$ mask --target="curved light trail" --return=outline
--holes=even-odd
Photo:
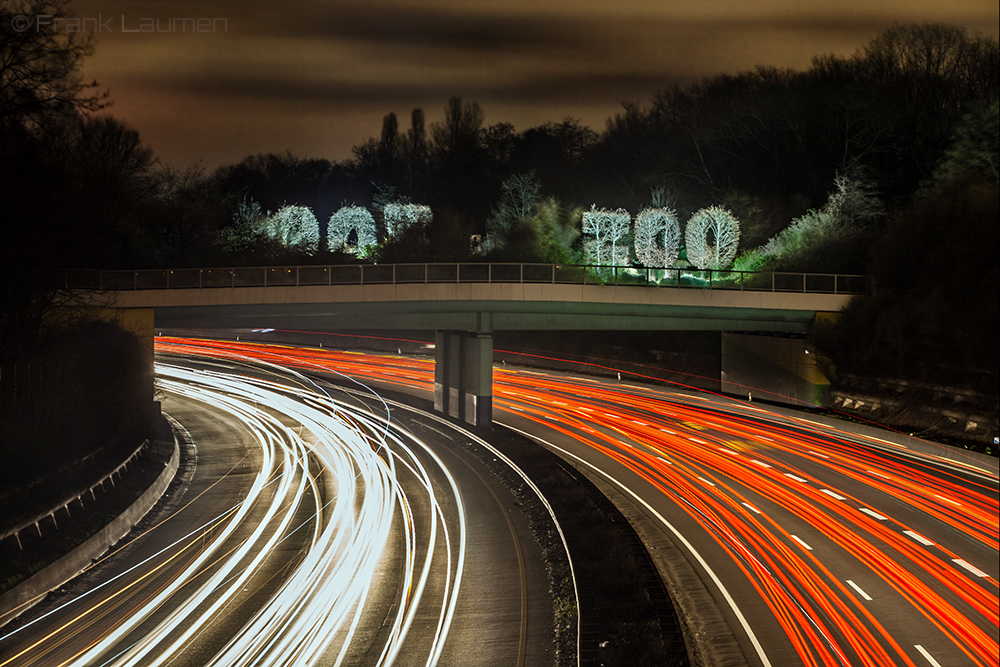
[[[239,375],[158,363],[159,386],[166,392],[203,403],[241,423],[259,447],[261,464],[244,498],[204,527],[108,585],[87,605],[43,638],[0,661],[0,665],[19,664],[169,665],[189,644],[232,606],[242,604],[271,557],[291,534],[306,544],[274,592],[206,664],[221,666],[343,664],[350,654],[351,642],[365,613],[377,615],[378,625],[390,627],[375,665],[391,665],[405,649],[408,664],[437,665],[453,617],[464,568],[466,528],[461,496],[448,471],[430,448],[411,434],[398,431],[386,419],[337,400],[301,379],[298,386],[251,374]],[[401,531],[405,566],[395,603],[370,610],[369,596],[394,530]],[[419,613],[422,623],[433,617],[437,628],[415,640],[410,631]],[[67,656],[65,648],[72,639],[87,645]]]
[[[741,608],[768,611],[754,614],[752,626],[775,626],[787,640],[787,646],[761,640],[754,648],[761,664],[848,665],[972,665],[994,667],[1000,660],[998,645],[998,495],[996,479],[973,465],[930,456],[914,457],[895,444],[844,432],[803,419],[783,418],[749,404],[728,402],[724,405],[709,398],[622,385],[610,386],[592,380],[499,368],[494,370],[494,406],[559,436],[574,446],[548,444],[608,479],[646,505],[665,500],[699,529],[699,550],[729,556],[713,563],[729,562],[727,580],[752,591],[757,601],[732,603],[734,612],[742,618]],[[403,388],[430,391],[433,387],[433,363],[426,360],[271,346],[202,341],[182,341],[208,355],[229,353],[281,355],[283,365],[330,366],[350,375]],[[163,349],[183,342],[163,340]]]

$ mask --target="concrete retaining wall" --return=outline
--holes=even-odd
[[[43,599],[48,592],[62,585],[75,577],[129,532],[132,528],[160,499],[177,472],[180,454],[179,445],[175,437],[173,453],[165,468],[150,488],[127,510],[103,529],[71,552],[20,584],[0,597],[0,626],[4,625]]]

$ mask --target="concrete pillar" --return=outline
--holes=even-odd
[[[492,337],[491,333],[439,331],[435,335],[435,410],[476,426],[492,424]]]

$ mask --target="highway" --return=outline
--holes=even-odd
[[[682,551],[722,611],[749,665],[820,665],[995,666],[1000,658],[998,647],[998,483],[995,475],[969,463],[910,452],[890,441],[864,437],[807,419],[785,416],[758,405],[711,396],[559,374],[496,368],[494,372],[494,421],[530,435],[608,486],[612,499],[637,510]],[[197,343],[208,355],[232,348],[303,368],[334,367],[350,376],[411,392],[432,392],[432,364],[429,360],[267,346]]]
[[[74,581],[69,590],[38,605],[15,624],[0,629],[0,665],[337,665],[534,664],[547,659],[552,637],[551,605],[542,557],[512,499],[475,463],[429,441],[461,439],[463,432],[392,412],[375,393],[347,394],[273,365],[169,356],[157,365],[158,385],[165,395],[164,410],[183,434],[189,452],[182,492],[157,510],[149,525]]]

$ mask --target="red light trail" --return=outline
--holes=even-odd
[[[773,615],[803,665],[923,665],[937,662],[922,644],[900,637],[899,618],[882,617],[879,604],[856,581],[837,574],[850,565],[887,596],[894,593],[913,619],[922,617],[954,646],[949,661],[992,667],[1000,662],[997,633],[1000,622],[998,579],[979,568],[996,569],[1000,510],[996,483],[969,464],[952,463],[949,469],[912,459],[901,465],[899,455],[884,450],[887,445],[800,419],[780,418],[761,408],[738,402],[714,403],[702,397],[535,372],[496,368],[493,375],[494,408],[515,414],[590,448],[671,500],[725,552]],[[208,356],[257,358],[303,370],[334,372],[403,389],[433,391],[433,364],[431,360],[246,343],[158,338],[157,351]],[[770,646],[758,656],[767,665]],[[880,499],[881,507],[870,507],[870,498]]]

